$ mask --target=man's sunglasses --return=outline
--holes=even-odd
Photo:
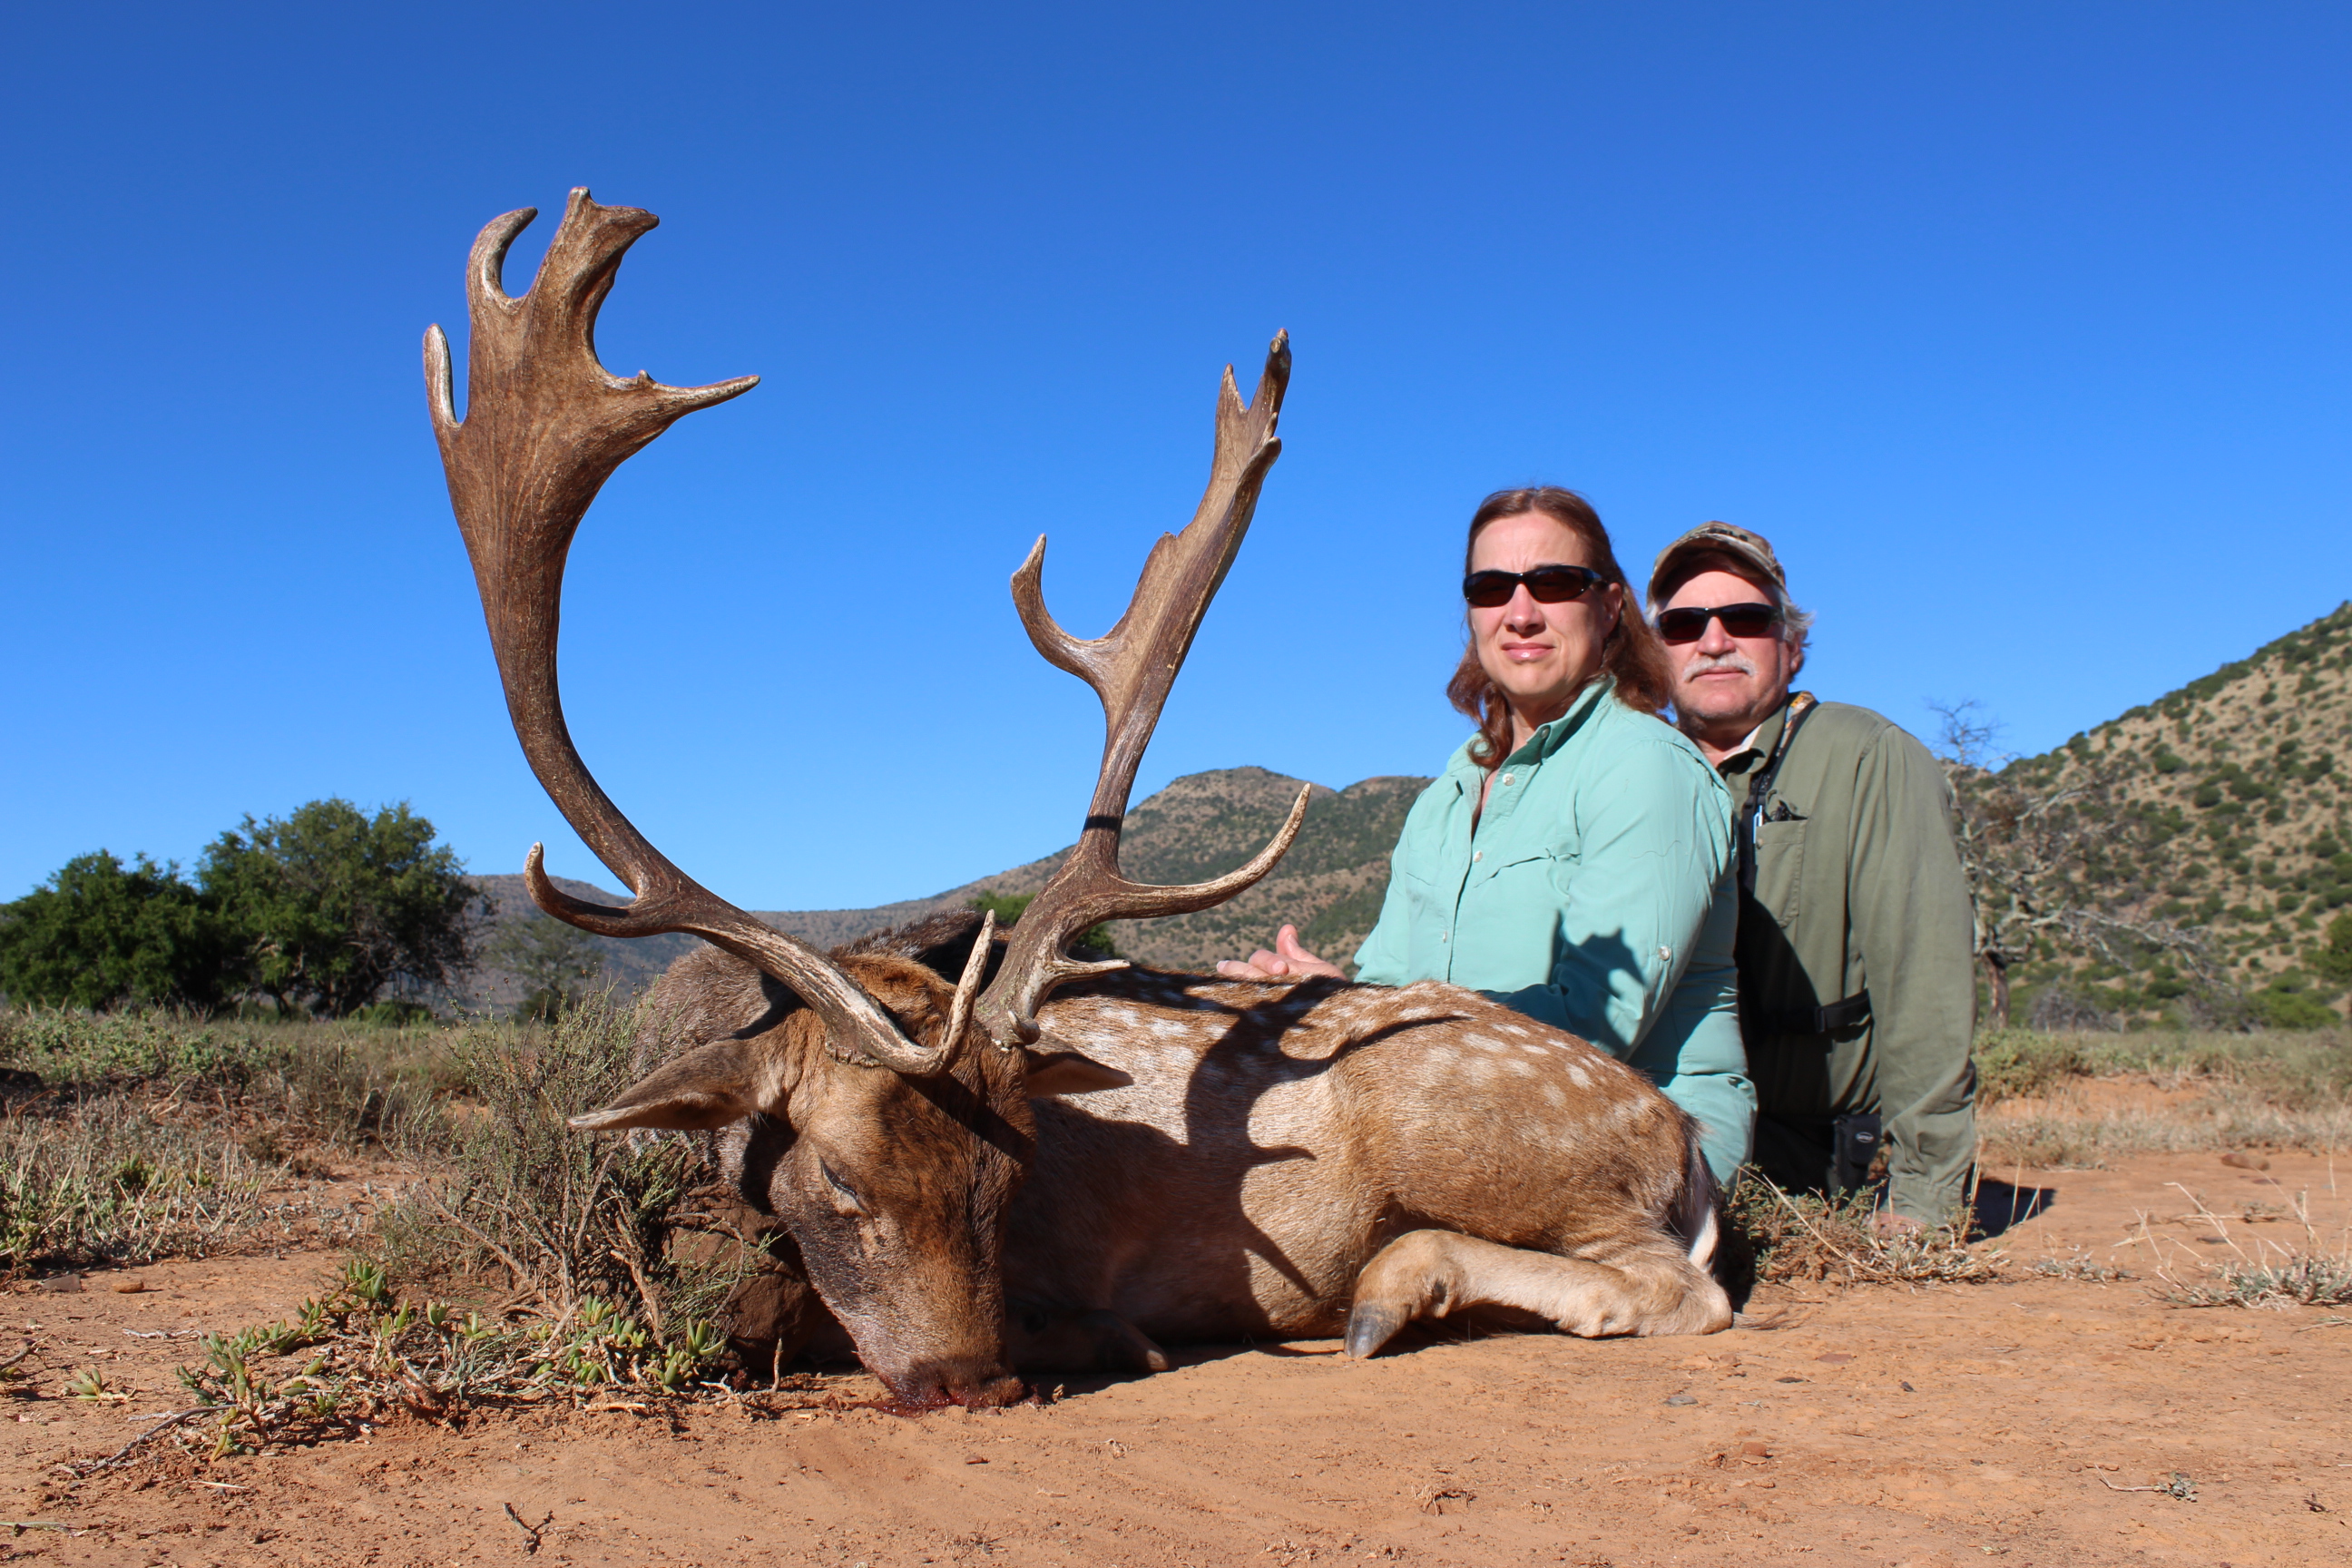
[[[1754,638],[1767,636],[1782,619],[1782,612],[1769,603],[1745,603],[1717,607],[1687,606],[1660,612],[1655,626],[1660,636],[1667,644],[1689,644],[1704,637],[1709,620],[1720,620],[1727,636],[1736,638]]]
[[[1533,599],[1546,605],[1577,600],[1591,588],[1607,581],[1601,574],[1587,567],[1548,563],[1520,574],[1492,570],[1474,572],[1464,578],[1463,594],[1469,605],[1495,608],[1507,604],[1523,584]]]

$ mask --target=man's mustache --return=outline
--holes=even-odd
[[[1684,666],[1681,678],[1688,679],[1700,674],[1721,670],[1753,676],[1757,671],[1753,662],[1738,650],[1733,649],[1719,655],[1695,654]]]

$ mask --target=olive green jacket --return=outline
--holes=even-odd
[[[1727,1184],[1748,1155],[1756,1100],[1740,1047],[1733,963],[1737,891],[1730,877],[1730,798],[1697,748],[1673,728],[1615,700],[1613,680],[1602,679],[1580,694],[1564,716],[1541,727],[1499,767],[1484,813],[1476,812],[1486,773],[1461,748],[1412,808],[1395,850],[1381,919],[1357,954],[1358,979],[1388,985],[1437,978],[1483,992],[1526,1015],[1578,1035],[1643,1070],[1700,1123],[1708,1165]]]
[[[1971,904],[1951,830],[1952,798],[1942,770],[1919,742],[1880,715],[1855,706],[1822,702],[1801,723],[1759,812],[1754,900],[1741,900],[1737,959],[1747,1048],[1763,1119],[1804,1124],[1854,1112],[1880,1114],[1887,1147],[1890,1207],[1909,1217],[1940,1222],[1962,1198],[1975,1152],[1971,1045],[1975,996]],[[1785,705],[1719,767],[1735,802],[1744,807],[1754,774],[1778,744],[1788,710]],[[1868,991],[1869,1017],[1829,1035],[1791,1028],[1788,1017]]]

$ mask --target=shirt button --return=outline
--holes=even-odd
[[[1440,937],[1441,942],[1444,942],[1448,940],[1447,933],[1442,931]]]
[[[1483,858],[1483,851],[1474,851],[1473,858],[1474,862],[1480,861]]]
[[[1499,784],[1507,787],[1513,784],[1513,775],[1504,774],[1498,781]]]

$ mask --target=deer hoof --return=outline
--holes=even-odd
[[[1373,1355],[1401,1331],[1408,1321],[1407,1315],[1390,1304],[1371,1301],[1360,1301],[1351,1310],[1346,1330],[1344,1342],[1346,1353],[1360,1360]]]

